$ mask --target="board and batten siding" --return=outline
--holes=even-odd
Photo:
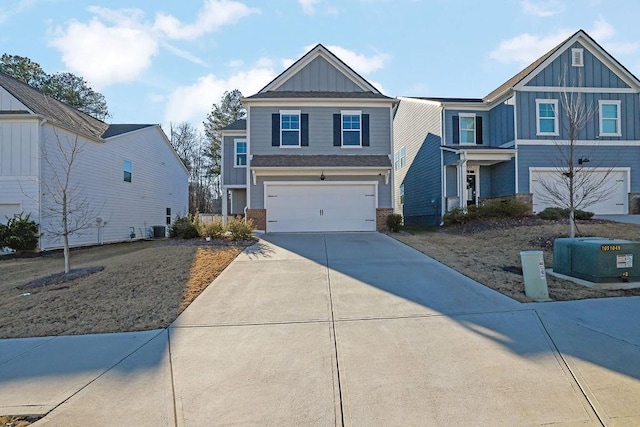
[[[277,154],[291,154],[302,155],[306,154],[321,155],[339,155],[366,154],[373,155],[390,154],[391,146],[391,139],[390,107],[384,107],[324,107],[261,107],[251,106],[250,111],[250,151],[252,155]],[[309,122],[309,145],[302,147],[286,147],[272,146],[272,114],[277,114],[281,110],[300,110],[302,114],[308,114]],[[345,148],[333,146],[333,114],[340,114],[341,110],[356,110],[369,115],[370,146],[354,148],[350,147]]]
[[[246,185],[246,167],[234,167],[235,159],[235,140],[241,139],[246,140],[246,137],[242,136],[224,136],[224,148],[223,169],[224,173],[223,180],[223,185]]]
[[[391,208],[391,180],[389,180],[389,184],[385,184],[385,177],[377,175],[353,175],[349,176],[329,175],[323,182],[329,184],[333,182],[347,182],[351,181],[358,182],[378,182],[378,208]],[[320,182],[317,176],[257,176],[257,186],[252,186],[252,190],[250,194],[252,208],[264,208],[264,181],[271,181],[294,182]]]
[[[474,114],[478,117],[482,117],[482,130],[483,146],[489,146],[496,145],[491,139],[491,122],[488,111],[460,110],[445,110],[445,122],[444,126],[445,130],[445,145],[454,145],[453,132],[454,132],[453,125],[453,117],[457,116],[461,113],[465,113]]]
[[[486,171],[490,171],[490,192],[484,192],[485,189],[481,187],[481,197],[493,197],[510,196],[515,194],[515,183],[514,179],[515,175],[515,161],[513,158],[511,161],[498,163],[489,167],[481,167],[481,178]]]
[[[578,86],[593,88],[629,88],[629,86],[621,79],[608,67],[597,58],[579,42],[575,42],[572,46],[568,48],[551,63],[542,70],[531,80],[525,86],[537,87]],[[583,49],[583,58],[584,66],[580,67],[576,67],[572,66],[572,48],[576,48]]]
[[[338,70],[325,59],[320,56],[318,56],[289,79],[275,91],[318,91],[341,92],[362,92],[363,90],[351,80]]]
[[[419,225],[436,224],[440,221],[442,192],[441,157],[440,147],[441,143],[440,126],[441,110],[439,106],[412,99],[401,99],[395,115],[393,124],[394,136],[394,152],[399,151],[404,146],[406,158],[405,166],[395,171],[395,187],[394,192],[396,211],[404,216],[405,225]],[[400,203],[400,185],[404,185],[404,204]]]
[[[514,107],[515,103],[514,96],[492,108],[489,112],[489,131],[490,137],[485,140],[487,146],[492,146],[497,147],[514,141],[515,137],[514,126]]]
[[[137,238],[148,237],[149,228],[153,226],[166,225],[166,209],[171,208],[172,220],[178,214],[188,213],[188,192],[187,173],[157,125],[111,138],[102,143],[79,138],[82,147],[76,167],[72,171],[71,184],[80,195],[77,199],[84,199],[91,204],[91,217],[99,217],[108,223],[103,230],[103,243],[129,240],[132,226]],[[47,124],[43,129],[43,143],[51,162],[43,162],[43,182],[52,182],[56,175],[60,176],[65,173],[55,158],[60,152],[55,148],[57,139],[65,144],[74,142],[76,135]],[[94,226],[70,238],[72,246],[98,244],[98,230]],[[61,248],[62,242],[48,234],[42,237],[42,249]],[[124,182],[123,164],[126,159],[132,163],[132,182]],[[44,213],[56,205],[46,193],[42,200]],[[50,228],[59,228],[59,217],[52,219],[43,218]]]

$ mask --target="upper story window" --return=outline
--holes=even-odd
[[[599,100],[599,132],[600,136],[621,136],[620,121],[620,113],[621,101],[607,101]]]
[[[237,139],[239,140],[234,140],[234,167],[245,167],[247,164],[247,144],[246,140],[242,139],[243,140]]]
[[[281,142],[281,146],[300,146],[300,111],[281,111],[280,114]]]
[[[406,162],[406,151],[404,146],[394,153],[394,170],[398,170],[405,166]]]
[[[132,182],[132,162],[128,160],[124,160],[123,164],[124,176],[124,181],[127,182]]]
[[[572,66],[577,67],[583,67],[584,65],[584,50],[581,48],[573,48],[571,49],[572,61]]]
[[[361,135],[362,135],[361,128],[361,111],[341,111],[342,133],[342,146],[357,147],[362,146]]]
[[[542,136],[559,136],[558,119],[558,100],[536,99],[536,134]]]
[[[463,113],[459,113],[459,138],[460,144],[476,144],[476,118],[475,114]]]

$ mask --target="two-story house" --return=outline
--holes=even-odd
[[[533,211],[538,212],[554,203],[547,190],[563,177],[562,171],[567,167],[566,150],[573,140],[575,167],[579,167],[585,180],[604,181],[600,188],[606,195],[585,209],[600,214],[616,214],[637,213],[640,208],[637,201],[640,191],[640,81],[581,29],[482,99],[456,98],[402,97],[394,115],[394,163],[396,211],[403,214],[407,225],[437,224],[445,212],[455,207],[464,208],[490,198],[516,198],[531,204]],[[572,138],[568,111],[571,105],[581,105],[587,119]]]
[[[71,246],[91,245],[145,238],[170,224],[176,215],[188,213],[188,179],[186,170],[160,126],[152,124],[107,124],[43,93],[5,74],[0,72],[0,223],[18,213],[30,214],[30,218],[40,225],[39,250],[61,248],[63,186],[66,182],[68,225],[76,231],[69,237]]]
[[[384,95],[326,48],[319,44],[283,72],[256,94],[243,99],[248,118],[233,123],[223,130],[222,167],[223,215],[243,213],[254,221],[257,229],[269,232],[360,231],[374,231],[386,228],[386,216],[393,212],[392,135],[392,113],[396,100]]]

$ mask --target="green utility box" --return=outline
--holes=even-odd
[[[616,239],[596,238],[557,238],[554,243],[553,264],[553,272],[574,277],[597,283],[625,282],[630,281],[640,281],[640,242]]]

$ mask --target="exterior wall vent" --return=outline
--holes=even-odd
[[[583,55],[583,49],[581,48],[573,48],[572,50],[571,48],[572,60],[572,66],[577,67],[582,67],[584,66]]]

